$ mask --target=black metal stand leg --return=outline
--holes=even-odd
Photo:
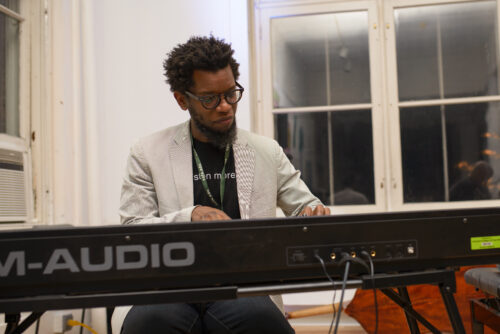
[[[448,316],[453,328],[454,334],[465,334],[465,331],[461,317],[453,295],[454,290],[451,287],[440,284],[439,287],[442,297],[444,303],[447,311]]]
[[[380,289],[380,290],[402,308],[403,308],[406,314],[412,317],[420,322],[428,329],[435,334],[441,334],[441,332],[431,324],[417,312],[405,301],[401,299],[401,298],[397,293],[390,289]]]
[[[7,327],[4,334],[21,334],[26,330],[43,315],[44,312],[32,312],[23,322],[19,323],[20,319],[20,314],[5,314],[5,320],[7,324]]]
[[[420,334],[420,331],[418,327],[418,324],[415,318],[414,318],[408,313],[406,309],[405,310],[405,315],[408,325],[411,334]],[[412,307],[411,301],[406,287],[399,287],[398,290],[399,294],[402,299],[402,300],[406,301],[409,306]]]
[[[472,334],[484,334],[484,325],[480,322],[476,320],[476,313],[474,303],[475,305],[474,301],[471,301],[469,302],[470,306],[471,320]]]
[[[107,327],[107,334],[112,334],[112,316],[114,312],[115,307],[107,307],[106,309]]]
[[[473,319],[471,322],[472,329],[472,333],[475,334],[484,334],[484,326],[483,324],[478,322]]]
[[[17,327],[19,323],[20,319],[20,313],[16,313],[14,314],[5,314],[5,323],[7,324],[5,332],[5,334],[11,334]]]

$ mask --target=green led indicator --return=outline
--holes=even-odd
[[[496,249],[500,249],[500,236],[489,236],[485,237],[472,237],[471,240],[471,250],[475,250]]]

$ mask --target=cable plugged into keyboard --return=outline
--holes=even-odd
[[[402,260],[416,258],[418,255],[417,241],[413,240],[402,240],[402,241],[359,244],[341,244],[325,245],[303,246],[287,247],[287,261],[289,266],[315,264],[318,262],[314,255],[319,255],[327,263],[341,263],[343,252],[352,259],[359,258],[361,253],[366,254],[375,262],[379,261]]]

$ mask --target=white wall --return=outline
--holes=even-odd
[[[177,1],[153,0],[144,1],[128,0],[93,1],[93,20],[96,80],[96,106],[99,117],[99,159],[102,170],[100,192],[101,198],[102,224],[118,223],[119,219],[117,213],[121,183],[129,147],[136,138],[188,119],[188,113],[179,109],[165,81],[162,64],[166,54],[176,45],[186,41],[191,35],[205,35],[212,34],[232,43],[236,51],[235,56],[241,65],[241,84],[248,88],[248,49],[247,6],[245,0],[218,0],[214,1],[192,0]],[[238,108],[238,125],[244,128],[249,128],[250,120],[249,101],[248,94]]]
[[[240,63],[240,83],[248,90],[238,107],[237,122],[240,127],[250,130],[249,50],[247,0],[84,0],[48,0],[47,59],[36,60],[47,67],[48,110],[43,117],[49,121],[52,165],[51,188],[47,190],[51,203],[43,203],[51,207],[50,213],[41,218],[43,224],[101,225],[119,223],[118,211],[121,185],[130,144],[137,138],[188,119],[188,113],[178,108],[163,75],[162,63],[167,53],[176,45],[184,42],[193,35],[213,35],[230,42],[235,50],[235,57]],[[100,333],[105,333],[104,309],[93,309],[89,314],[93,327]],[[47,312],[42,319],[42,333],[51,333],[53,312]],[[79,318],[78,309],[73,317]],[[46,166],[46,162],[40,161],[41,166]]]
[[[178,108],[163,75],[162,62],[173,47],[194,35],[213,35],[230,42],[235,50],[235,57],[240,63],[240,83],[248,90],[239,104],[237,118],[238,125],[243,128],[250,129],[249,58],[247,4],[246,0],[149,0],[145,1],[129,0],[113,0],[73,1],[53,0],[52,22],[53,44],[52,66],[53,70],[54,142],[54,222],[86,225],[119,224],[118,210],[121,184],[130,145],[137,138],[188,119],[188,112]]]

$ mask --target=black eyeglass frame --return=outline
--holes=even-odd
[[[239,102],[241,99],[243,95],[244,89],[238,82],[235,82],[238,88],[222,93],[203,96],[198,96],[186,90],[185,94],[199,101],[205,109],[209,110],[213,110],[217,108],[219,105],[221,101],[221,95],[224,95],[224,98],[227,103],[233,105]],[[237,101],[233,102],[229,102],[226,96],[236,91],[242,92],[241,93]],[[206,100],[214,98],[215,96],[217,99],[215,106],[209,108],[204,104],[210,102]]]

